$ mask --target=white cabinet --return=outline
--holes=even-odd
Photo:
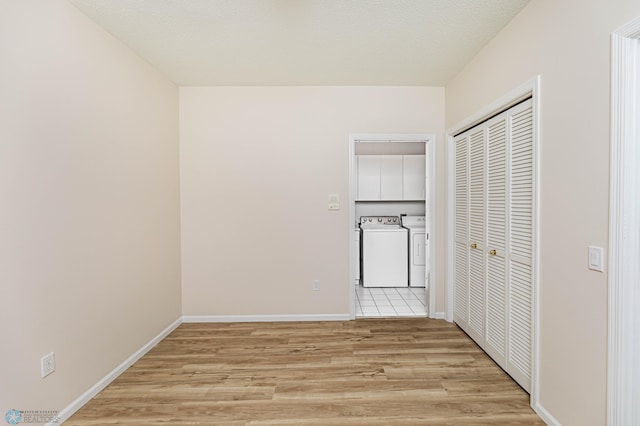
[[[367,155],[361,155],[357,157],[357,199],[363,201],[375,201],[380,200],[380,160],[379,156]]]
[[[530,389],[533,358],[532,322],[533,302],[533,214],[534,210],[533,145],[533,111],[530,99],[465,132],[454,139],[455,162],[454,262],[454,321],[464,330],[504,369],[526,390]]]
[[[402,200],[403,169],[403,165],[402,156],[380,156],[380,200]]]
[[[403,200],[425,200],[425,182],[426,170],[425,155],[403,155]]]
[[[357,201],[376,201],[425,200],[425,155],[357,155]]]
[[[358,194],[357,199],[361,201],[402,200],[402,156],[392,155],[360,155],[357,157],[358,167],[358,171],[357,175],[358,181]]]

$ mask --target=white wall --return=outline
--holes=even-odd
[[[349,189],[349,133],[434,133],[437,138],[437,178],[443,183],[444,163],[444,92],[443,88],[397,87],[189,87],[180,89],[181,187],[183,314],[188,315],[342,314],[349,313],[349,245],[351,237],[348,211]],[[327,211],[328,193],[339,193],[341,200],[341,211]],[[444,211],[442,185],[435,197],[440,219]],[[311,291],[311,282],[320,279],[321,291]],[[440,251],[444,249],[444,232],[440,232]],[[438,311],[445,309],[442,295]],[[444,294],[442,276],[438,284]],[[445,259],[440,259],[442,272]]]
[[[2,305],[0,312],[0,414],[11,408],[22,410],[61,410],[181,315],[179,247],[178,88],[63,0],[0,0],[0,298]],[[57,370],[45,379],[40,378],[40,357],[54,350]]]
[[[564,0],[532,0],[530,4],[446,86],[446,111],[447,129],[536,75],[541,74],[541,159],[541,218],[540,274],[541,356],[540,404],[564,426],[605,425],[606,381],[607,274],[587,270],[587,245],[607,247],[608,223],[610,74],[610,35],[613,30],[640,14],[640,3],[636,0]]]

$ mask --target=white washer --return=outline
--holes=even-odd
[[[425,239],[426,229],[426,220],[425,216],[402,216],[402,226],[409,230],[409,285],[412,287],[425,287],[427,279],[426,269],[426,265],[429,259],[428,246]]]
[[[408,283],[408,230],[400,226],[400,219],[396,216],[362,216],[360,222],[360,226],[362,234],[361,252],[362,272],[361,282],[364,287],[406,287]]]

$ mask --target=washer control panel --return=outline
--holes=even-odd
[[[397,216],[362,216],[360,219],[360,227],[376,226],[389,225],[394,226],[392,225],[399,226],[400,224],[400,218]]]

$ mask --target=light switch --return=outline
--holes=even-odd
[[[328,199],[328,209],[331,210],[339,210],[340,208],[339,194],[329,194]]]
[[[604,256],[603,247],[589,246],[589,269],[601,272],[604,272]]]

